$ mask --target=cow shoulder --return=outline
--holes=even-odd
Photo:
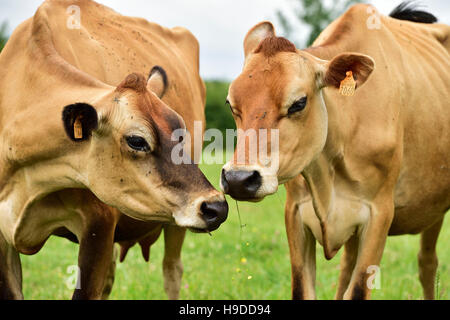
[[[438,40],[444,47],[449,54],[450,52],[450,26],[445,24],[439,24],[435,23],[437,24],[429,24],[421,26],[421,27],[426,28],[430,32],[432,36]]]
[[[195,67],[195,70],[199,70],[199,43],[196,37],[187,29],[183,27],[176,27],[172,29],[174,37],[175,42],[180,50],[181,50],[184,56],[188,63]]]
[[[172,31],[174,38],[175,43],[181,52],[185,60],[186,64],[192,67],[192,73],[196,79],[193,79],[198,85],[202,99],[202,104],[204,108],[206,99],[206,88],[204,83],[200,77],[199,73],[199,69],[200,47],[198,39],[187,29],[183,27],[173,27]]]

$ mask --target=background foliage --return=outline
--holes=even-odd
[[[297,29],[295,31],[291,21],[286,14],[281,11],[277,11],[277,17],[282,27],[284,36],[295,42],[298,47],[306,47],[310,46],[320,33],[324,29],[334,20],[340,15],[351,5],[355,3],[361,2],[361,0],[338,0],[328,1],[306,0],[292,0],[292,12],[299,21],[309,27],[309,34],[306,43],[299,43],[292,38],[299,34]]]
[[[7,41],[9,37],[7,33],[7,30],[8,24],[5,20],[5,22],[2,22],[1,26],[0,24],[0,52],[1,52]]]
[[[225,137],[225,129],[236,129],[235,123],[230,110],[225,104],[228,92],[229,83],[228,82],[216,80],[217,81],[205,81],[207,91],[207,95],[205,112],[207,129],[212,128],[216,128],[222,131]]]

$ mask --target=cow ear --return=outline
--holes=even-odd
[[[274,26],[269,21],[264,21],[259,23],[249,30],[244,40],[244,50],[245,60],[252,53],[253,53],[260,43],[266,38],[275,36],[275,31]]]
[[[345,80],[347,71],[352,71],[353,77],[356,83],[356,88],[358,88],[364,84],[374,69],[375,65],[374,60],[370,57],[366,55],[355,53],[342,53],[335,57],[325,65],[325,73],[323,77],[323,86],[339,88],[342,80]]]
[[[147,89],[152,92],[156,94],[159,98],[163,97],[167,89],[168,85],[168,79],[167,75],[165,71],[162,67],[158,66],[154,66],[150,72],[147,84]]]
[[[98,116],[97,112],[94,107],[88,104],[84,103],[76,103],[64,107],[62,114],[62,119],[66,133],[72,141],[83,141],[88,139],[91,135],[93,130],[97,129],[98,125]]]

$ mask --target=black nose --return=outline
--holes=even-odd
[[[217,229],[227,218],[228,214],[228,205],[226,201],[217,201],[215,202],[203,202],[200,208],[202,215],[203,219],[206,223],[208,231],[213,231]]]
[[[223,188],[225,193],[230,195],[234,198],[238,200],[243,200],[250,199],[254,198],[256,193],[262,184],[262,180],[261,176],[258,171],[228,171],[222,170],[221,180]]]

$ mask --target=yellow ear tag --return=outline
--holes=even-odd
[[[82,116],[78,116],[75,121],[74,124],[74,138],[77,139],[81,139],[83,138],[82,125],[81,120]]]
[[[345,79],[341,81],[339,91],[341,95],[346,96],[353,96],[355,91],[356,85],[356,83],[353,77],[352,72],[353,71],[347,71],[346,73],[346,77]]]

